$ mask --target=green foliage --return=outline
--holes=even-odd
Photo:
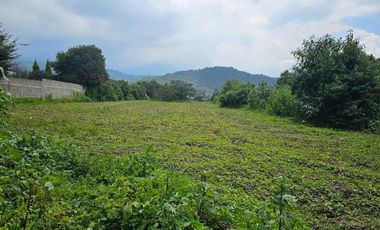
[[[52,65],[52,64],[48,59],[46,62],[45,68],[45,72],[44,72],[46,77],[49,78],[51,78],[53,74]]]
[[[40,68],[36,60],[35,59],[32,67],[32,72],[35,73],[39,73],[40,72]]]
[[[16,45],[17,40],[13,38],[13,36],[5,31],[2,27],[3,27],[1,23],[0,24],[0,67],[2,67],[3,68],[5,72],[9,71],[13,64],[13,61],[18,57],[17,50],[17,43]]]
[[[369,131],[375,133],[380,134],[380,118],[370,121],[368,129]]]
[[[188,83],[181,80],[171,80],[171,81],[163,86],[161,87],[165,88],[161,91],[160,90],[157,96],[162,100],[169,101],[183,101],[189,99],[194,96],[195,92],[195,90],[192,85],[191,83]]]
[[[47,104],[62,103],[81,102],[89,102],[93,100],[84,94],[78,92],[74,92],[72,96],[60,99],[54,99],[50,93],[46,98],[12,98],[12,103],[15,104]]]
[[[132,96],[136,99],[143,99],[148,98],[161,100],[168,101],[182,101],[187,100],[194,96],[196,90],[192,86],[192,84],[179,80],[173,80],[163,85],[159,84],[156,80],[143,80],[136,82],[130,90]],[[146,96],[142,96],[144,91]]]
[[[248,97],[248,104],[249,108],[253,109],[264,110],[267,106],[269,102],[270,98],[272,94],[272,88],[265,83],[266,82],[262,82],[257,86],[259,87],[254,88],[249,92]]]
[[[219,102],[221,107],[240,107],[246,105],[248,102],[248,95],[253,87],[254,86],[249,83],[244,83],[238,80],[227,80],[224,84],[219,94],[218,99]]]
[[[128,93],[129,91],[127,82],[122,80],[117,81],[113,80],[107,80],[106,82],[101,85],[92,88],[86,91],[86,94],[91,98],[97,101],[115,101],[126,100],[128,97]]]
[[[152,101],[137,101],[90,103],[71,103],[17,104],[11,111],[12,116],[8,127],[19,134],[35,129],[43,135],[56,137],[60,141],[77,145],[85,154],[84,158],[90,160],[85,168],[91,172],[83,181],[66,183],[62,191],[62,197],[74,197],[81,204],[74,215],[88,225],[96,212],[100,219],[104,217],[106,207],[118,209],[134,199],[118,198],[119,190],[126,191],[133,190],[135,183],[126,183],[130,187],[124,187],[110,186],[115,179],[130,174],[127,169],[143,167],[132,167],[129,162],[120,163],[139,152],[142,159],[147,158],[143,151],[148,143],[155,146],[155,153],[148,154],[150,158],[157,158],[151,162],[184,175],[188,179],[198,181],[200,174],[206,174],[208,187],[205,206],[213,207],[207,212],[210,217],[201,220],[202,223],[218,223],[212,226],[228,226],[232,222],[232,229],[278,229],[278,223],[273,203],[268,208],[264,201],[269,200],[273,193],[272,185],[277,184],[273,178],[280,176],[288,179],[286,183],[292,186],[286,194],[297,197],[297,205],[291,208],[292,215],[303,220],[310,226],[316,229],[379,229],[380,225],[378,208],[380,193],[379,174],[380,155],[376,154],[380,148],[380,136],[361,132],[343,131],[315,127],[295,122],[291,119],[278,117],[255,111],[223,108],[210,103],[187,103]],[[154,199],[155,194],[145,196]],[[193,185],[189,190],[195,189],[198,185]],[[152,171],[158,174],[162,169]],[[142,180],[147,177],[135,177]],[[91,186],[84,186],[91,181]],[[68,204],[76,205],[74,201]],[[135,193],[143,191],[139,189]]]
[[[270,100],[268,104],[268,109],[270,113],[280,116],[295,116],[297,112],[297,106],[296,99],[292,94],[292,92],[290,88],[286,86],[282,86],[284,87],[277,87],[274,91],[270,98]]]
[[[273,86],[275,85],[277,78],[272,78],[262,74],[253,74],[238,70],[232,67],[216,66],[214,67],[209,67],[201,69],[194,70],[180,71],[156,77],[154,78],[161,84],[169,83],[172,80],[181,80],[186,82],[193,83],[193,87],[196,89],[206,90],[208,94],[211,94],[215,88],[222,88],[224,83],[228,80],[238,80],[246,83],[250,83],[256,85],[263,81],[267,82],[268,85]]]
[[[139,100],[146,99],[147,97],[147,95],[145,87],[141,83],[137,82],[136,83],[130,84],[129,85],[128,91],[130,95],[132,95],[134,99]]]
[[[53,64],[54,70],[56,71],[58,80],[80,84],[87,88],[89,91],[100,86],[108,80],[108,75],[105,68],[105,59],[100,49],[94,45],[78,45],[80,46],[73,47],[69,49],[65,52],[59,52],[56,56],[56,60]]]
[[[0,90],[0,130],[4,127],[8,119],[8,110],[9,106],[11,103],[11,99],[9,94],[5,92],[1,89]]]
[[[32,67],[32,71],[28,74],[28,78],[31,79],[38,80],[42,80],[43,77],[44,79],[44,73],[42,72],[41,71],[39,66],[36,60],[35,60]]]
[[[364,48],[360,45],[358,40],[354,39],[352,32],[349,32],[344,39],[336,39],[329,35],[326,35],[317,39],[313,37],[303,42],[302,46],[293,53],[297,61],[294,67],[294,77],[293,90],[300,103],[300,113],[304,119],[313,123],[321,125],[328,125],[334,127],[353,129],[363,129],[368,128],[371,121],[377,119],[380,113],[380,68],[374,57],[365,53]]]
[[[162,85],[160,84],[155,80],[143,80],[138,82],[140,84],[144,87],[146,91],[146,95],[150,98],[159,99],[158,93]]]
[[[294,74],[290,71],[289,70],[285,70],[285,71],[281,73],[280,78],[277,80],[276,85],[277,86],[285,86],[292,87],[293,85],[294,78]]]
[[[2,154],[0,160],[0,227],[7,229],[73,229],[83,228],[106,229],[225,229],[243,225],[249,222],[253,225],[274,223],[281,222],[284,214],[276,218],[276,214],[267,207],[250,198],[242,193],[236,193],[231,190],[220,189],[204,181],[198,182],[174,171],[161,169],[152,155],[154,150],[149,145],[144,154],[131,156],[102,155],[92,156],[80,153],[72,146],[67,146],[47,139],[34,134],[20,138],[7,132],[0,132],[0,147]],[[263,211],[269,214],[270,218],[263,218],[258,211]],[[246,216],[246,211],[257,217],[253,221],[251,216]]]

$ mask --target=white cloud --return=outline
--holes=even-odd
[[[379,57],[380,53],[379,34],[370,33],[360,28],[351,28],[342,22],[345,18],[380,13],[380,1],[340,0],[336,1],[288,0],[281,1],[273,0],[160,0],[139,1],[135,0],[124,0],[112,1],[115,6],[109,14],[103,14],[102,1],[68,1],[72,6],[68,7],[66,2],[56,0],[52,1],[34,0],[29,1],[5,0],[0,9],[0,19],[8,28],[23,32],[25,36],[36,34],[54,39],[64,37],[86,39],[97,42],[106,53],[109,67],[123,69],[141,67],[152,64],[159,64],[177,67],[177,69],[188,68],[196,68],[214,65],[232,66],[255,73],[262,73],[278,76],[280,72],[292,65],[293,61],[291,51],[297,48],[303,40],[314,34],[318,36],[328,33],[340,36],[350,29],[354,29],[355,35],[359,36],[368,51]],[[80,7],[96,7],[100,9],[84,13]]]
[[[354,29],[353,31],[355,35],[365,47],[366,52],[367,52],[374,55],[376,57],[380,57],[380,35],[374,34],[375,33],[370,33],[364,30],[358,29]]]

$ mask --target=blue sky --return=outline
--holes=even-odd
[[[380,58],[380,1],[376,0],[328,0],[281,0],[114,0],[110,1],[96,0],[2,0],[0,11],[0,21],[5,29],[19,39],[19,43],[28,43],[28,46],[18,48],[23,60],[38,60],[42,65],[47,59],[54,60],[56,53],[80,44],[94,44],[103,50],[106,60],[107,67],[132,74],[144,74],[153,75],[187,69],[195,69],[211,66],[230,66],[253,73],[261,73],[276,77],[284,70],[290,68],[294,62],[291,52],[297,48],[303,40],[313,35],[320,36],[327,33],[337,36],[344,36],[347,31],[352,29],[356,37],[365,45],[367,52]]]

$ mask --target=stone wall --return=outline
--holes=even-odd
[[[9,92],[13,95],[17,97],[24,98],[45,98],[51,95],[55,98],[63,98],[71,96],[75,92],[85,93],[83,86],[77,84],[69,83],[58,81],[45,79],[39,80],[34,80],[18,78],[13,78],[11,77],[7,80],[0,80],[0,87],[7,92]]]

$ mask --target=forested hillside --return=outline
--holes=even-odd
[[[201,69],[195,70],[180,71],[168,74],[154,78],[159,82],[164,83],[168,82],[172,80],[182,80],[188,82],[193,83],[194,87],[198,89],[202,89],[208,92],[211,92],[216,89],[221,87],[225,81],[232,79],[240,80],[240,81],[253,83],[253,84],[257,85],[263,81],[267,83],[272,86],[275,84],[277,79],[261,74],[253,74],[241,71],[238,70],[232,67],[226,67],[219,66],[215,67],[209,67]]]

